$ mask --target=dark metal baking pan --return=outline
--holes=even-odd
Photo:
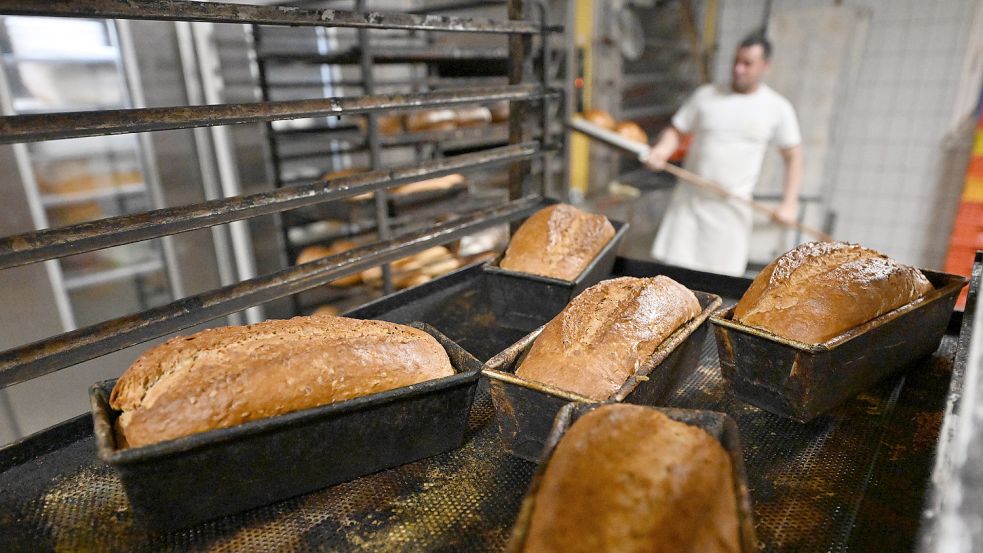
[[[574,297],[589,287],[608,277],[614,265],[620,243],[627,233],[630,224],[612,220],[611,224],[615,229],[615,234],[574,281],[570,281],[504,269],[499,266],[502,254],[485,266],[486,271],[492,278],[492,301],[506,305],[518,303],[514,295],[515,288],[520,287],[529,291],[535,302],[542,304],[551,309],[558,305],[562,308]]]
[[[366,396],[141,447],[117,449],[113,426],[120,413],[109,406],[108,397],[116,380],[101,382],[90,389],[98,457],[118,470],[130,504],[139,519],[154,529],[174,529],[267,504],[447,451],[461,445],[480,372],[480,362],[429,325],[413,324],[436,338],[448,353],[455,375]]]
[[[347,313],[348,316],[366,319],[377,319],[400,323],[419,321],[432,325],[483,362],[502,351],[558,314],[567,303],[564,299],[549,300],[541,295],[542,289],[529,281],[517,281],[508,295],[501,294],[500,282],[483,270],[482,264],[476,264],[410,289],[379,299]]]
[[[542,383],[516,376],[515,372],[541,332],[542,326],[484,364],[483,373],[490,381],[490,391],[496,407],[496,419],[505,448],[512,454],[531,461],[538,460],[548,436],[555,416],[562,406],[570,402],[596,403],[595,400]],[[702,309],[698,315],[680,327],[657,347],[650,357],[632,374],[610,400],[645,405],[665,405],[678,389],[681,383],[697,365],[703,344],[708,334],[707,318],[723,303],[718,295],[694,291]]]
[[[765,410],[806,423],[871,386],[892,372],[935,351],[945,333],[958,294],[967,281],[964,277],[922,270],[935,289],[924,296],[820,344],[805,344],[733,321],[733,308],[723,309],[711,316],[723,375],[735,396]]]
[[[738,511],[740,539],[743,553],[757,553],[759,548],[755,530],[752,505],[747,483],[740,437],[737,426],[733,420],[725,414],[711,411],[664,408],[654,408],[674,421],[684,423],[701,429],[720,442],[730,456],[735,495]],[[541,454],[541,460],[522,505],[507,549],[507,553],[522,553],[535,505],[535,499],[553,452],[567,430],[582,416],[605,404],[588,404],[568,403],[560,409],[556,417],[547,441]]]

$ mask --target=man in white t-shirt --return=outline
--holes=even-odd
[[[736,195],[749,199],[757,183],[768,144],[774,142],[780,150],[785,165],[783,198],[776,218],[788,222],[795,221],[798,210],[798,193],[801,174],[801,137],[794,109],[786,99],[761,81],[770,66],[771,45],[763,35],[751,35],[740,43],[735,55],[731,82],[727,85],[704,85],[697,89],[671,119],[671,125],[662,132],[646,162],[653,169],[662,170],[671,154],[678,148],[683,134],[693,134],[685,161],[685,168],[718,183]],[[664,262],[695,269],[731,275],[743,275],[746,269],[753,214],[748,206],[681,182],[676,187],[652,249],[652,256]]]

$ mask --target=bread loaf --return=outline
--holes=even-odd
[[[569,305],[545,326],[516,372],[517,376],[540,382],[599,401],[605,400],[612,396],[649,357],[659,345],[682,325],[701,312],[699,302],[691,291],[664,275],[651,278],[623,277],[604,281],[589,288],[573,299]]]
[[[327,247],[319,245],[314,245],[306,247],[299,253],[295,263],[298,265],[314,261],[326,257],[339,254],[349,250],[357,246],[354,242],[346,240],[336,240]],[[327,283],[331,286],[343,288],[358,285],[362,280],[359,274],[358,273],[343,277]]]
[[[557,204],[538,211],[523,223],[512,238],[500,263],[500,268],[566,280],[575,280],[613,237],[616,231],[606,217],[585,212],[566,204]]]
[[[445,350],[433,337],[423,331],[394,323],[327,316],[309,316],[243,326],[209,329],[190,336],[174,338],[145,352],[123,374],[111,392],[110,406],[123,412],[116,424],[129,446],[140,446],[384,391],[455,374]]]
[[[411,183],[400,186],[394,191],[398,194],[408,194],[429,191],[447,190],[464,182],[464,177],[459,174],[451,174],[443,176]]]
[[[493,122],[498,123],[508,121],[510,110],[510,106],[508,101],[500,101],[490,105],[490,110]]]
[[[435,109],[437,110],[417,111],[412,112],[405,117],[405,127],[411,132],[449,130],[456,128],[456,112],[452,109]]]
[[[781,256],[761,271],[735,308],[734,319],[744,324],[765,330],[786,338],[810,344],[822,343],[878,316],[915,300],[934,288],[918,269],[903,265],[873,250],[842,242],[815,242],[801,245]]]
[[[589,109],[580,114],[582,118],[589,122],[609,130],[614,130],[616,122],[612,115],[606,111],[598,109]]]
[[[567,431],[555,449],[540,483],[523,550],[532,553],[650,553],[738,553],[741,549],[738,512],[732,465],[729,455],[719,442],[701,429],[672,420],[656,410],[634,405],[619,404],[602,406],[580,417]]]
[[[455,111],[455,122],[458,127],[473,127],[487,125],[492,121],[492,116],[491,112],[487,107],[481,106],[458,108]]]
[[[629,121],[624,121],[619,123],[615,126],[614,131],[625,138],[633,141],[648,144],[648,135],[640,126],[633,122]]]

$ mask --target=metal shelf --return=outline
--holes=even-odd
[[[103,201],[118,198],[122,196],[130,196],[142,194],[148,192],[144,182],[107,187],[81,192],[65,194],[49,194],[41,196],[41,202],[44,207],[48,208],[52,208],[97,201]]]
[[[443,48],[412,48],[400,50],[372,51],[371,56],[373,63],[380,64],[443,62],[487,60],[504,61],[508,59],[508,48],[461,48],[445,47]],[[357,47],[330,54],[316,55],[301,53],[276,52],[260,53],[259,58],[265,62],[317,64],[359,64],[361,59],[361,49]]]

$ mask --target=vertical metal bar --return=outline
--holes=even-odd
[[[222,100],[219,93],[224,87],[217,69],[219,65],[218,55],[212,44],[211,30],[215,24],[209,23],[192,23],[192,35],[199,58],[204,96],[208,104],[219,104]],[[233,147],[228,128],[224,126],[216,126],[210,128],[221,189],[224,197],[233,197],[241,194],[240,181],[233,153]],[[232,244],[236,269],[240,280],[249,280],[257,275],[249,225],[247,221],[235,221],[228,225]],[[256,323],[265,319],[263,305],[256,305],[244,310],[247,323]]]
[[[108,33],[111,41],[117,49],[116,66],[122,80],[122,90],[128,107],[142,108],[146,106],[137,58],[130,32],[130,22],[126,20],[106,21]],[[135,134],[144,182],[155,207],[165,207],[156,161],[156,157],[151,137],[145,133]],[[162,252],[164,260],[164,269],[169,285],[169,292],[172,300],[185,296],[183,282],[178,267],[176,251],[173,238],[168,236],[161,238]]]
[[[544,91],[549,90],[550,80],[550,47],[549,34],[540,34],[541,46],[541,63],[540,80]],[[544,95],[541,104],[541,121],[542,129],[541,142],[546,149],[550,144],[551,140],[552,117],[551,113],[552,107],[549,95]],[[542,159],[542,171],[539,194],[545,198],[552,185],[553,163],[553,153],[547,153]],[[545,0],[535,0],[535,4],[539,10],[541,25],[545,28],[549,21],[549,12]]]
[[[357,29],[360,52],[360,65],[364,94],[373,95],[375,91],[372,54],[368,29],[364,28]],[[388,194],[386,190],[377,190],[374,195],[377,235],[380,240],[388,240],[391,236],[388,217]],[[381,151],[376,114],[369,112],[366,116],[366,129],[369,145],[369,154],[371,170],[381,169]],[[388,295],[393,292],[391,266],[387,263],[382,265],[383,281],[383,292]],[[366,0],[358,0],[356,10],[363,13],[366,8]]]
[[[31,158],[27,143],[16,143],[11,145],[22,185],[24,186],[25,196],[36,231],[47,228],[49,224],[44,206],[42,205],[36,176],[31,162]],[[60,261],[52,259],[45,262],[45,271],[48,277],[59,319],[64,331],[76,330],[77,326],[73,307],[64,283],[64,277]],[[0,65],[0,115],[14,115],[13,94],[7,78],[6,68]],[[4,24],[1,17],[0,24]]]
[[[185,90],[190,104],[204,103],[199,67],[190,22],[175,22],[175,27],[181,68],[185,83]],[[206,128],[196,127],[192,129],[202,182],[202,192],[206,200],[213,200],[221,197],[210,134]],[[235,272],[231,255],[232,251],[227,226],[221,225],[209,228],[217,264],[219,283],[223,286],[229,285],[235,282]],[[228,325],[243,325],[242,313],[234,313],[226,318]]]
[[[531,35],[509,35],[509,58],[508,75],[510,84],[523,84],[529,68],[531,46]],[[514,101],[510,103],[509,140],[511,144],[516,144],[526,141],[525,122],[528,110],[528,102],[522,101]],[[530,163],[527,161],[514,163],[510,166],[509,181],[509,199],[514,200],[525,196],[527,192]],[[508,0],[507,8],[509,20],[520,20],[525,18],[524,0]],[[513,222],[512,227],[513,232],[517,227],[519,222]]]
[[[253,44],[253,49],[256,53],[255,60],[257,72],[257,79],[263,102],[272,100],[267,76],[268,72],[267,63],[264,56],[259,55],[262,45],[262,32],[259,25],[251,25]],[[265,126],[267,143],[269,151],[274,187],[279,188],[283,187],[282,178],[282,166],[279,151],[279,144],[276,137],[276,132],[273,125],[273,121],[266,121]],[[288,264],[292,261],[289,257],[291,247],[288,229],[282,223],[281,217],[279,227],[283,236],[285,263]],[[302,307],[299,296],[295,294],[290,297],[295,315],[300,315]]]

